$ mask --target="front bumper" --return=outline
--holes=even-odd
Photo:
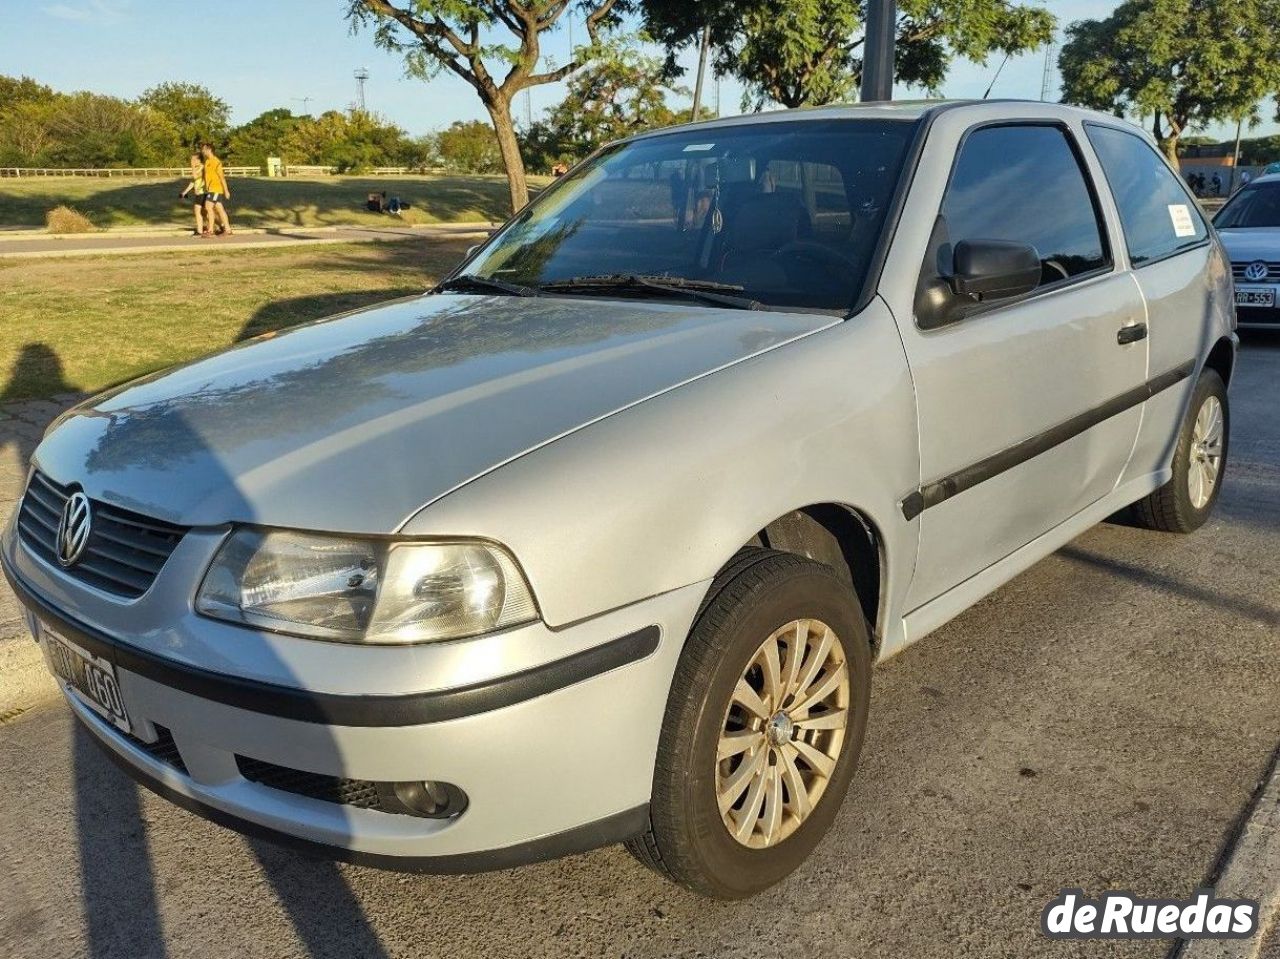
[[[452,872],[498,868],[561,855],[628,838],[644,828],[661,723],[677,657],[706,585],[696,584],[555,632],[539,624],[512,631],[542,651],[554,646],[573,652],[477,681],[433,673],[431,688],[420,692],[336,693],[229,675],[182,662],[89,625],[55,605],[14,566],[30,560],[11,540],[0,564],[19,598],[43,626],[113,662],[134,733],[128,737],[98,717],[71,690],[63,690],[73,710],[107,752],[139,781],[182,806],[226,826],[342,860],[406,870]],[[452,783],[467,793],[467,809],[453,819],[431,819],[355,807],[286,792],[245,778],[238,763],[245,758],[327,776],[379,782],[433,780]],[[158,726],[170,733],[181,762],[175,764],[154,755]],[[440,665],[456,661],[457,653],[441,650]]]

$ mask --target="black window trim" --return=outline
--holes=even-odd
[[[956,147],[935,219],[942,216],[942,210],[953,182],[960,156],[971,135],[983,129],[1015,127],[1052,127],[1060,131],[1073,155],[1089,195],[1106,263],[1101,267],[1039,287],[1023,296],[993,301],[987,304],[977,304],[953,321],[934,327],[921,326],[913,310],[913,323],[921,333],[932,333],[953,329],[973,319],[982,317],[1081,285],[1087,282],[1118,272],[1115,252],[1112,248],[1108,221],[1101,205],[1098,185],[1085,161],[1086,157],[1071,125],[1063,119],[1045,117],[984,120],[965,129]],[[916,282],[925,276],[923,266]]]
[[[1085,119],[1084,124],[1086,138],[1101,170],[1109,194],[1116,208],[1121,234],[1125,243],[1125,253],[1130,271],[1136,271],[1211,245],[1214,230],[1212,221],[1206,217],[1196,198],[1190,192],[1181,176],[1169,166],[1166,159],[1138,131],[1114,124]],[[1206,231],[1203,238],[1159,256],[1136,261],[1133,253],[1115,192],[1107,175],[1106,166],[1098,149],[1087,132],[1091,127],[1123,134],[1133,138],[1155,154],[1165,165],[1188,201]]]

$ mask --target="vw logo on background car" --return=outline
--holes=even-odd
[[[92,514],[90,500],[82,491],[77,491],[69,497],[64,506],[57,531],[56,544],[57,559],[63,567],[71,567],[79,561],[86,549],[92,526]]]
[[[1244,271],[1244,278],[1249,281],[1255,282],[1265,280],[1268,274],[1268,266],[1266,262],[1262,261],[1256,261],[1249,264]]]

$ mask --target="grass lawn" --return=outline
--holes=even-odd
[[[446,176],[360,177],[333,176],[308,178],[236,178],[231,181],[232,198],[228,208],[234,227],[309,227],[325,225],[388,225],[397,222],[393,217],[368,212],[363,206],[369,193],[385,191],[412,204],[404,219],[412,223],[505,220],[510,203],[506,178],[499,176]],[[60,178],[0,179],[0,227],[44,228],[46,211],[63,203],[85,214],[99,228],[150,226],[190,226],[190,207],[177,199],[188,180]],[[534,189],[549,181],[544,177],[530,177]]]
[[[0,402],[74,391],[96,391],[122,381],[212,352],[251,336],[388,299],[424,291],[461,258],[471,241],[414,240],[401,242],[325,246],[304,248],[156,254],[68,259],[0,260],[0,311],[4,331],[0,339]]]

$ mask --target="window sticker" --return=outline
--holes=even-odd
[[[1186,204],[1169,204],[1168,209],[1175,234],[1178,238],[1196,236],[1196,228],[1190,210]]]
[[[705,152],[713,149],[715,145],[714,143],[699,143],[695,144],[690,144],[684,147],[682,152]]]

